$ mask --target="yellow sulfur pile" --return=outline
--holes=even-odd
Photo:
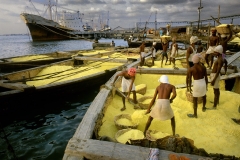
[[[150,132],[150,134],[151,138],[156,139],[164,138],[165,137],[171,135],[169,133],[165,133],[158,131],[152,132],[154,131]]]
[[[126,118],[122,118],[118,120],[117,119],[117,124],[127,126],[132,126],[135,124],[133,122]]]
[[[145,105],[150,104],[150,103],[152,99],[150,98],[149,98],[145,100],[141,103]]]
[[[144,137],[143,132],[139,130],[133,129],[130,130],[122,134],[116,138],[117,141],[124,144],[129,140],[132,139],[132,140],[143,139]],[[121,129],[120,131],[122,131]]]
[[[131,116],[133,122],[138,122],[145,116],[146,110],[137,110],[134,112],[133,113]]]
[[[54,59],[52,57],[44,55],[32,55],[30,56],[19,57],[13,58],[10,60],[13,62],[17,62],[28,61],[41,60]]]

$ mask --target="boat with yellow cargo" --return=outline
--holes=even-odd
[[[0,76],[0,86],[1,116],[6,116],[6,112],[17,111],[18,109],[21,110],[26,107],[30,109],[32,105],[37,104],[41,102],[48,102],[54,99],[59,98],[69,93],[80,92],[86,90],[90,87],[103,84],[120,68],[125,66],[140,57],[136,54],[126,54],[119,51],[113,51],[111,52],[101,53],[96,55],[95,57],[91,56],[75,56],[71,59],[51,64],[24,70],[11,73],[4,74]],[[99,58],[100,54],[102,56]]]
[[[112,76],[106,84],[101,89],[89,108],[73,136],[69,141],[66,147],[63,160],[83,159],[114,160],[145,160],[149,158],[154,148],[158,148],[158,159],[168,159],[169,154],[174,154],[187,157],[192,160],[207,159],[228,159],[239,160],[240,154],[240,145],[240,130],[239,125],[232,121],[232,118],[240,118],[240,116],[237,110],[240,104],[239,93],[240,95],[240,72],[229,69],[227,75],[222,75],[220,83],[221,95],[220,102],[216,110],[209,109],[214,105],[212,103],[214,96],[212,85],[208,84],[207,99],[206,107],[210,108],[203,113],[201,109],[201,104],[198,104],[198,118],[190,118],[186,115],[193,112],[191,99],[188,97],[185,86],[187,69],[182,66],[181,61],[176,61],[176,64],[179,69],[173,69],[171,65],[165,65],[160,69],[161,62],[157,60],[152,67],[145,66],[137,69],[135,81],[139,109],[134,109],[134,104],[126,102],[126,110],[121,111],[122,105],[122,101],[121,94],[115,94],[116,89],[111,86],[115,77],[119,72]],[[163,121],[153,120],[151,125],[145,137],[143,134],[144,129],[149,116],[146,112],[146,108],[154,94],[156,88],[159,84],[158,80],[161,75],[168,75],[170,83],[176,86],[177,96],[171,104],[175,116],[176,124],[176,136],[172,136],[171,123],[169,120]],[[225,90],[225,80],[235,78],[234,87],[229,91]],[[138,66],[140,62],[136,61],[127,66],[129,68]],[[120,87],[121,77],[115,82],[115,86]],[[207,70],[209,75],[211,70]]]
[[[27,55],[19,56],[4,58],[0,59],[0,72],[3,73],[12,72],[30,68],[37,67],[39,66],[57,62],[69,59],[73,58],[71,57],[74,56],[96,56],[100,57],[101,55],[101,53],[110,53],[115,49],[106,49],[96,50],[90,49],[92,50],[83,50],[63,51],[58,51],[50,53],[38,54],[31,54]]]

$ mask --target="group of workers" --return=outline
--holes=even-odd
[[[207,67],[212,69],[210,76],[211,82],[212,87],[213,85],[214,97],[214,103],[212,109],[216,109],[219,103],[220,91],[219,89],[220,73],[222,66],[227,63],[225,56],[227,48],[227,42],[231,39],[232,33],[228,36],[219,34],[219,36],[216,36],[216,29],[212,29],[212,36],[209,37],[209,47],[204,58],[198,53],[202,52],[203,48],[201,44],[199,44],[197,50],[195,44],[199,41],[197,36],[192,36],[190,39],[190,45],[188,49],[186,54],[187,66],[187,73],[186,80],[187,90],[192,94],[193,98],[193,114],[186,114],[190,118],[197,118],[198,97],[201,97],[203,101],[203,105],[202,110],[204,112],[211,108],[206,108],[206,95],[208,83],[207,73],[207,69],[201,61],[205,59],[208,66]],[[175,86],[169,83],[168,76],[162,75],[159,79],[160,85],[156,87],[154,95],[145,114],[150,113],[150,115],[145,127],[144,134],[145,134],[151,124],[153,118],[160,120],[166,120],[171,119],[172,132],[175,136],[175,120],[173,111],[170,105],[173,101],[177,95]],[[122,90],[128,99],[132,90],[133,94],[133,100],[137,105],[137,100],[134,82],[136,72],[136,68],[130,68],[127,70],[123,71],[116,76],[114,80],[113,85],[119,76],[122,76]],[[172,39],[172,43],[170,49],[171,52],[170,65],[172,61],[175,69],[175,57],[178,52],[178,46],[176,42],[176,39]],[[167,60],[165,64],[167,63],[168,57],[167,55],[168,41],[162,43],[163,47],[162,58],[162,63],[165,56]],[[144,47],[144,41],[140,47],[140,54],[141,62],[140,66],[144,65],[145,56]],[[126,109],[125,103],[125,99],[123,96],[123,108],[120,110],[122,111]],[[152,53],[154,52],[154,58],[155,56],[155,52],[154,46],[157,44],[153,44]],[[211,61],[209,65],[208,61],[209,56],[211,56]],[[194,79],[193,84],[193,90],[192,87],[192,78]],[[227,65],[225,65],[225,75],[226,73],[226,69]],[[216,60],[214,62],[213,60],[215,56]],[[152,107],[155,102],[154,108]]]

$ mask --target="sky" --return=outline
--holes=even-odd
[[[143,22],[141,27],[144,27],[146,22],[154,22],[156,18],[157,22],[196,21],[198,20],[198,8],[200,5],[200,0],[58,0],[58,6],[73,10],[74,11],[79,11],[84,14],[84,20],[89,22],[89,19],[93,19],[97,23],[100,16],[106,24],[109,11],[109,26],[113,29],[119,26],[125,28],[130,28],[135,27],[136,22]],[[46,8],[46,4],[48,0],[27,0],[0,0],[0,35],[5,34],[23,34],[28,33],[28,29],[20,17],[21,12],[25,12],[37,14],[34,10],[34,6],[36,8],[40,15],[44,15]],[[203,8],[200,13],[201,19],[208,19],[212,16],[217,17],[219,5],[220,5],[220,16],[240,15],[240,0],[201,0]],[[233,19],[233,24],[240,25],[240,18]],[[222,20],[221,23],[231,23],[230,19],[226,20]],[[172,26],[178,26],[184,24],[177,24],[173,23]],[[158,28],[166,25],[165,23],[160,26],[159,24]],[[58,8],[59,11],[63,9]],[[212,20],[211,24],[214,24]]]

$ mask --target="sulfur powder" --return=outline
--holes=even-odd
[[[144,135],[142,131],[134,129],[132,129],[124,133],[118,137],[117,136],[117,141],[124,144],[129,140],[132,139],[132,140],[143,139],[144,137]]]
[[[123,125],[126,126],[133,126],[134,124],[132,121],[126,118],[122,118],[118,120],[117,119],[117,124]]]

